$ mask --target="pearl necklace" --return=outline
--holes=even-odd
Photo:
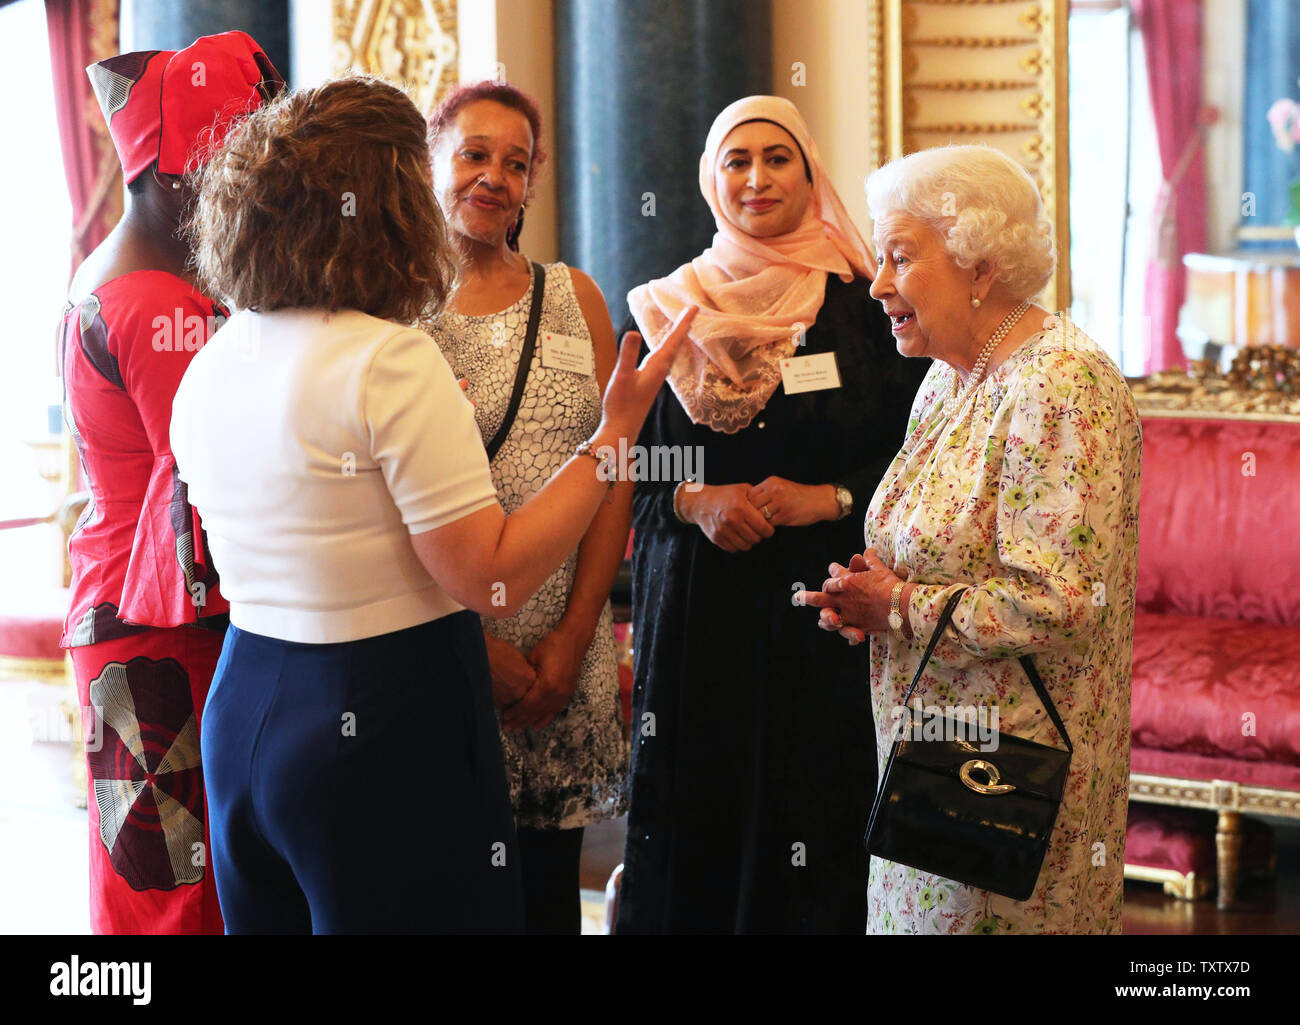
[[[979,384],[992,353],[1030,307],[1030,302],[1022,302],[1004,319],[982,348],[968,378],[966,386],[961,395],[963,401]],[[954,412],[959,408],[957,375],[954,373],[951,390]]]

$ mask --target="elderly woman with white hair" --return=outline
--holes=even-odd
[[[1129,390],[1114,363],[1072,323],[1032,303],[1054,273],[1056,245],[1035,184],[1012,159],[985,147],[955,146],[914,153],[877,169],[866,183],[879,266],[871,291],[890,316],[899,352],[935,360],[913,404],[907,439],[874,494],[865,522],[866,551],[844,567],[833,563],[822,591],[801,595],[821,611],[820,625],[856,643],[871,635],[871,685],[882,767],[891,749],[904,698],[949,599],[961,595],[916,691],[926,711],[973,706],[996,714],[998,732],[1063,750],[1067,745],[1017,660],[1030,655],[1074,747],[1062,800],[1032,894],[1021,901],[879,857],[873,858],[869,886],[869,931],[914,933],[1111,932],[1120,931],[1130,735],[1129,713],[1141,447],[1139,422]]]

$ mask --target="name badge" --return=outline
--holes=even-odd
[[[543,366],[549,369],[565,370],[588,376],[594,374],[594,352],[590,340],[542,330],[540,336]]]
[[[841,381],[839,376],[834,352],[784,358],[781,362],[782,377],[786,395],[841,387]]]

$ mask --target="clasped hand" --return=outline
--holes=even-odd
[[[738,484],[703,486],[693,492],[687,488],[682,489],[678,501],[683,518],[699,526],[712,543],[729,552],[744,552],[773,535],[775,526],[803,526],[838,518],[839,508],[832,485],[806,485],[776,476],[770,476],[756,485]]]
[[[566,707],[576,690],[586,647],[575,634],[560,627],[545,636],[527,653],[504,641],[486,636],[493,686],[494,702],[501,711],[503,728],[508,732],[519,732],[526,729],[540,730],[546,726]]]
[[[821,629],[838,633],[852,644],[863,643],[867,634],[887,632],[889,628],[888,619],[892,592],[896,584],[907,579],[907,569],[901,568],[897,574],[882,562],[873,548],[869,548],[861,555],[854,555],[847,567],[834,562],[828,568],[830,574],[819,591],[797,591],[794,596],[797,603],[820,609],[818,625]]]

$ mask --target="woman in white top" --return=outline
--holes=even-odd
[[[625,344],[606,393],[600,427],[526,507],[508,518],[498,503],[470,405],[432,339],[403,325],[431,315],[446,301],[454,270],[444,224],[432,192],[423,117],[403,92],[359,76],[292,93],[251,118],[203,170],[192,224],[200,272],[238,311],[193,360],[176,396],[171,435],[179,471],[201,515],[231,608],[231,627],[201,725],[215,873],[228,932],[517,932],[523,924],[517,851],[479,616],[515,613],[578,543],[609,488],[593,450],[635,436],[674,353],[668,345],[636,372],[634,343]]]
[[[486,81],[453,90],[430,118],[434,189],[463,264],[455,293],[428,329],[458,377],[465,378],[481,436],[487,446],[498,496],[507,512],[523,507],[599,423],[601,394],[615,362],[616,341],[604,297],[589,275],[558,262],[537,267],[518,251],[524,204],[545,158],[537,105],[508,82]],[[625,813],[628,754],[619,702],[619,679],[609,593],[626,548],[631,516],[632,481],[619,482],[592,521],[579,545],[515,616],[483,621],[520,849],[528,933],[579,934],[581,927],[579,872],[584,826]],[[525,374],[515,417],[507,415],[520,371]],[[522,362],[536,313],[535,340],[527,364]],[[577,358],[562,361],[553,348],[559,343]]]

